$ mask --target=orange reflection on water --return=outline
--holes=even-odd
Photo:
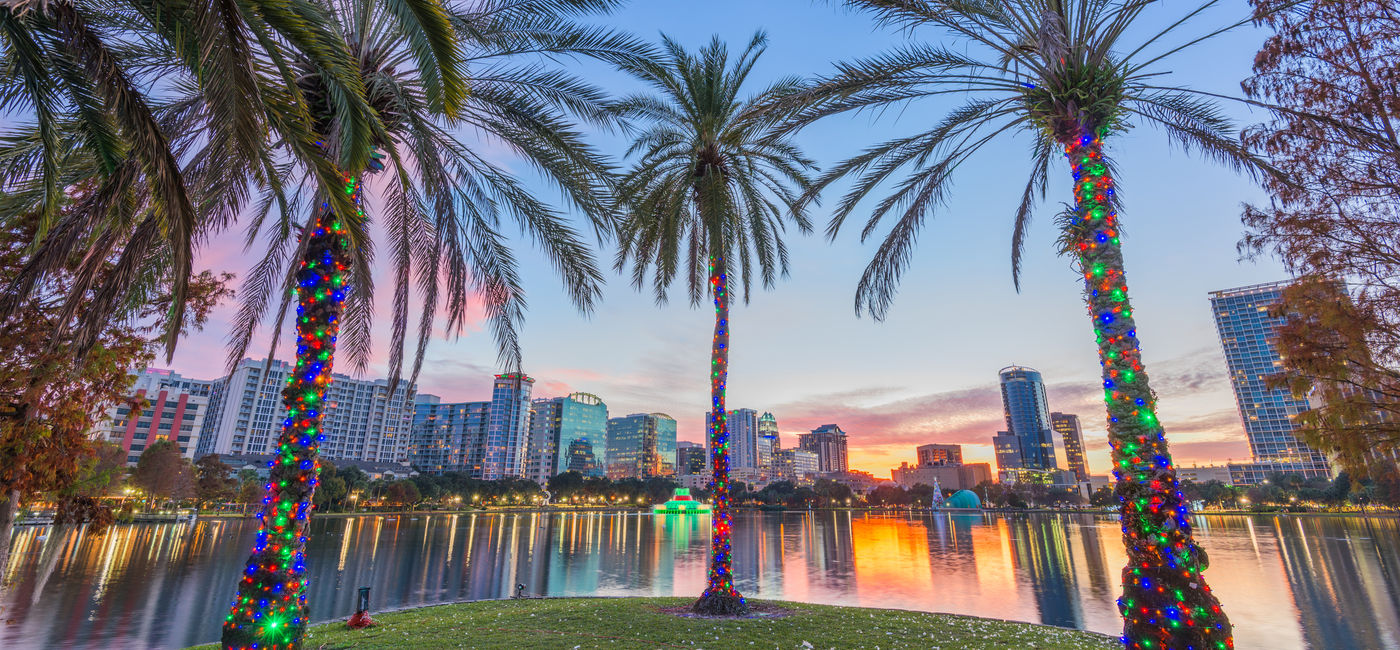
[[[865,606],[888,603],[891,598],[911,598],[928,593],[933,586],[933,577],[929,561],[929,545],[925,527],[917,523],[866,514],[856,518],[850,524],[850,536],[854,559],[857,604]]]

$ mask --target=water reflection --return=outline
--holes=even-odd
[[[1116,633],[1120,627],[1114,602],[1123,559],[1118,524],[1110,518],[1088,516],[892,515],[844,512],[739,513],[734,534],[736,580],[741,590],[754,597],[951,612],[1039,622]],[[518,583],[531,595],[695,595],[702,591],[708,557],[709,520],[695,516],[603,513],[520,513],[317,519],[308,553],[314,619],[347,617],[353,607],[356,586],[371,585],[375,609],[512,595]],[[0,647],[177,647],[214,639],[256,528],[253,520],[209,520],[192,524],[121,526],[98,538],[80,530],[20,529],[6,574],[14,586],[1,599]],[[1400,648],[1400,527],[1394,519],[1198,516],[1196,530],[1211,553],[1210,580],[1236,625],[1238,647],[1299,648]]]

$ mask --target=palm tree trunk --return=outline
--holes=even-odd
[[[712,499],[712,558],[707,589],[693,606],[695,612],[711,615],[737,615],[747,613],[748,609],[745,599],[733,587],[732,558],[730,541],[732,521],[730,512],[729,459],[730,442],[725,399],[729,350],[729,295],[727,289],[727,275],[723,256],[710,255],[710,281],[716,313],[712,353],[711,391],[712,407],[708,425],[709,441],[713,473]]]
[[[324,414],[322,408],[331,376],[336,339],[344,297],[349,241],[341,221],[322,204],[298,271],[297,343],[296,366],[282,396],[287,413],[263,505],[257,517],[261,520],[254,550],[238,588],[237,597],[223,627],[222,644],[224,648],[300,648],[308,621],[309,608],[305,597],[306,578],[305,551],[319,467],[317,456]],[[346,191],[358,205],[360,194],[358,179],[347,177]]]
[[[7,574],[8,564],[14,527],[20,508],[20,490],[11,489],[4,495],[4,499],[0,503],[0,592],[3,592],[5,587],[4,580]]]
[[[1087,304],[1097,335],[1108,416],[1108,426],[1123,536],[1129,560],[1122,574],[1123,594],[1118,603],[1124,619],[1125,647],[1156,650],[1233,648],[1232,627],[1201,573],[1208,567],[1207,554],[1193,540],[1187,503],[1181,491],[1164,433],[1156,414],[1156,401],[1142,364],[1136,327],[1127,294],[1112,179],[1104,162],[1101,139],[1086,130],[1079,138],[1062,143],[1074,171],[1077,217],[1067,228],[1084,274]]]

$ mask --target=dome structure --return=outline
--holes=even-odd
[[[975,492],[968,490],[960,490],[947,498],[944,503],[944,507],[954,509],[976,509],[981,507],[981,501],[979,497]]]

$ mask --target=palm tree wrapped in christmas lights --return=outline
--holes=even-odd
[[[610,8],[616,2],[593,0],[491,0],[458,11],[434,2],[399,4],[360,0],[338,0],[327,8],[352,59],[359,62],[375,149],[364,168],[345,172],[339,198],[312,191],[312,206],[303,206],[289,189],[305,183],[309,170],[337,158],[337,135],[348,130],[335,107],[345,98],[305,60],[289,62],[296,93],[286,105],[304,107],[327,155],[304,156],[275,142],[262,199],[249,231],[266,233],[266,255],[246,277],[229,362],[241,360],[274,296],[281,296],[272,325],[280,325],[295,296],[296,364],[282,394],[286,415],[272,465],[256,543],[222,630],[225,648],[300,648],[307,622],[305,547],[319,468],[317,459],[326,395],[338,346],[358,370],[368,363],[371,310],[371,219],[362,202],[365,176],[380,171],[384,209],[381,226],[388,243],[394,283],[390,361],[390,393],[399,387],[410,313],[409,286],[416,284],[423,304],[409,385],[415,382],[441,301],[450,331],[460,333],[469,314],[469,297],[478,295],[499,343],[503,365],[518,370],[521,355],[516,334],[525,299],[507,237],[498,230],[501,219],[515,220],[554,264],[572,301],[583,312],[592,309],[602,279],[588,247],[559,211],[537,200],[516,177],[460,140],[453,128],[464,125],[531,162],[601,234],[611,231],[606,191],[613,178],[601,155],[584,143],[571,115],[604,126],[618,126],[600,90],[530,55],[579,54],[622,64],[645,58],[646,48],[638,41],[574,23],[571,14]],[[215,117],[192,103],[186,129]],[[310,207],[314,218],[300,227],[292,221],[302,207]]]
[[[731,272],[739,272],[746,302],[754,269],[765,287],[771,287],[779,273],[787,274],[788,252],[781,238],[790,223],[805,233],[810,231],[809,221],[799,206],[802,193],[810,186],[812,164],[792,143],[772,130],[772,120],[755,109],[799,89],[798,79],[782,79],[752,97],[741,96],[742,86],[766,46],[766,36],[759,32],[732,62],[726,45],[716,38],[694,55],[669,38],[663,36],[663,54],[651,63],[620,66],[653,88],[655,93],[622,98],[611,107],[615,114],[644,124],[627,153],[637,159],[619,182],[617,196],[621,212],[617,269],[632,265],[631,280],[638,289],[652,283],[658,302],[665,302],[667,289],[679,273],[686,277],[691,305],[698,305],[708,291],[716,310],[711,355],[711,404],[707,427],[713,471],[712,559],[707,588],[693,607],[699,613],[722,615],[746,614],[748,606],[733,584],[729,474],[730,442],[725,401],[730,339]]]
[[[1052,156],[1062,151],[1072,171],[1075,206],[1062,222],[1062,246],[1077,261],[1098,346],[1124,540],[1128,556],[1119,606],[1124,618],[1124,643],[1130,648],[1221,649],[1233,647],[1231,626],[1201,574],[1207,568],[1207,555],[1193,539],[1189,517],[1141,358],[1134,314],[1129,302],[1120,245],[1121,231],[1111,163],[1105,153],[1105,140],[1135,122],[1159,127],[1176,144],[1251,175],[1268,168],[1240,148],[1232,125],[1209,94],[1156,84],[1161,75],[1151,68],[1163,58],[1244,21],[1173,46],[1162,43],[1216,2],[1170,8],[1169,16],[1152,16],[1163,27],[1139,43],[1125,44],[1124,33],[1141,31],[1144,12],[1168,4],[1152,0],[1112,2],[1101,0],[844,0],[844,5],[873,14],[880,23],[899,26],[913,37],[930,28],[952,34],[968,46],[955,49],[915,42],[880,56],[838,64],[838,72],[771,107],[794,112],[787,125],[790,129],[846,111],[881,110],[941,95],[971,95],[971,99],[925,131],[876,145],[831,169],[818,180],[809,197],[841,178],[854,177],[853,185],[836,206],[827,233],[834,237],[854,210],[887,179],[904,175],[872,210],[861,235],[868,238],[891,213],[897,217],[857,286],[856,309],[881,319],[886,315],[922,224],[947,193],[954,170],[999,135],[1021,132],[1032,137],[1031,173],[1015,214],[1010,265],[1017,288],[1024,234],[1036,201],[1044,198]]]

